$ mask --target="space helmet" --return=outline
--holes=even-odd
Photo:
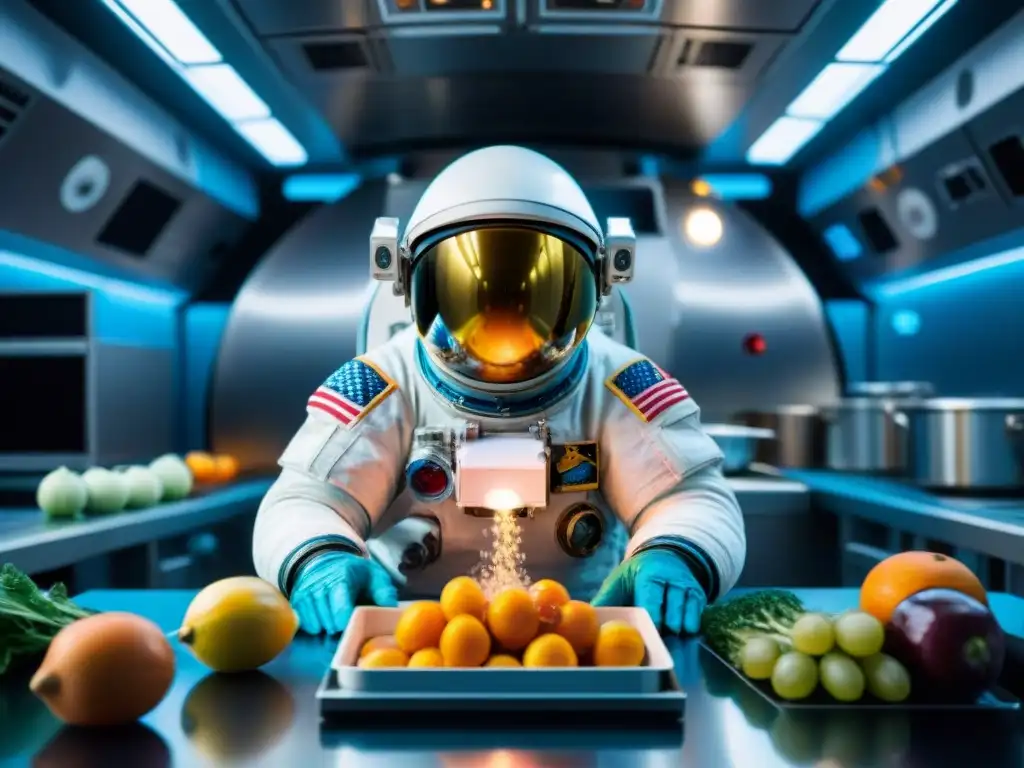
[[[371,266],[375,279],[395,281],[395,291],[405,295],[420,338],[433,363],[481,390],[531,384],[566,362],[583,342],[595,318],[602,295],[608,294],[613,284],[630,280],[636,241],[628,219],[608,219],[608,232],[603,232],[581,187],[561,166],[540,153],[516,146],[495,146],[471,152],[450,164],[428,185],[399,240],[397,219],[378,219],[371,237]]]

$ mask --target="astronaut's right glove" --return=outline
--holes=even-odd
[[[357,604],[368,601],[377,606],[386,607],[397,607],[397,591],[386,571],[376,563],[368,559],[347,552],[327,552],[314,557],[300,567],[290,601],[299,618],[301,629],[310,634],[338,634],[345,629]]]

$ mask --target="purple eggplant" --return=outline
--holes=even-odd
[[[886,632],[886,651],[906,665],[911,674],[915,699],[929,703],[967,703],[975,701],[997,682],[1004,664],[1006,643],[1004,634],[995,618],[985,605],[970,596],[949,589],[932,589],[915,594],[900,603],[894,612]]]

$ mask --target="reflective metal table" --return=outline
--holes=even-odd
[[[883,713],[858,717],[839,710],[799,717],[776,709],[691,641],[671,641],[680,680],[689,695],[685,725],[678,729],[633,732],[560,726],[556,716],[544,730],[482,729],[474,722],[382,722],[379,727],[344,730],[322,730],[314,693],[338,641],[300,636],[288,651],[261,672],[239,676],[210,675],[185,649],[178,649],[178,677],[166,700],[139,725],[111,732],[61,728],[26,690],[25,680],[6,680],[0,687],[0,765],[137,767],[253,765],[281,768],[335,765],[347,768],[579,768],[594,766],[605,768],[782,768],[786,766],[927,768],[982,767],[1023,766],[1021,715],[989,711],[955,715]],[[88,592],[76,600],[98,610],[126,610],[150,617],[169,632],[177,627],[192,592]],[[840,611],[856,602],[854,590],[797,590],[811,608]],[[1007,630],[1024,635],[1024,601],[1007,595],[992,595],[993,608]]]

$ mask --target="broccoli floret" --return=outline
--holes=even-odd
[[[782,590],[765,590],[739,596],[707,608],[702,616],[702,631],[705,641],[711,649],[734,665],[739,667],[741,650],[747,641],[755,637],[772,637],[785,648],[791,645],[789,633],[793,625],[806,610],[802,602],[793,593]]]

